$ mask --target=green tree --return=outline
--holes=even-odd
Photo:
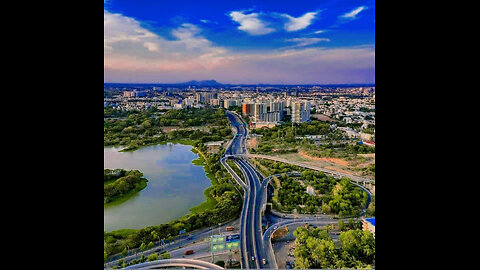
[[[338,222],[338,226],[340,231],[344,231],[345,229],[345,225],[343,220],[341,220]]]
[[[122,252],[121,254],[124,258],[125,257],[128,255],[128,251],[126,247],[125,247]]]
[[[150,261],[148,262],[158,260],[159,258],[157,254],[158,253],[154,253],[152,254],[147,257],[147,261]]]
[[[171,257],[171,255],[167,252],[161,254],[161,259],[170,259]]]

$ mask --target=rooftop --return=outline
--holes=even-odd
[[[375,226],[375,218],[367,218],[366,221],[370,223],[374,226]]]

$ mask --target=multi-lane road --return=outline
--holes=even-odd
[[[244,193],[244,206],[242,211],[240,228],[241,236],[241,252],[242,258],[241,262],[243,268],[263,268],[266,261],[264,242],[262,240],[262,208],[265,200],[264,196],[265,192],[262,186],[263,177],[245,160],[237,156],[247,154],[246,147],[246,142],[247,130],[246,125],[238,115],[233,113],[227,113],[228,118],[236,129],[236,134],[226,151],[226,156],[233,158],[235,163],[240,169],[244,175],[245,182]]]
[[[248,132],[246,125],[243,121],[240,116],[232,112],[227,112],[227,116],[236,132],[234,137],[227,147],[224,157],[221,159],[221,163],[235,179],[244,191],[243,205],[239,225],[238,220],[233,222],[238,224],[240,229],[240,244],[241,262],[242,268],[278,268],[273,251],[270,239],[273,233],[277,230],[288,225],[303,223],[322,225],[337,223],[339,221],[333,219],[329,216],[308,217],[297,219],[293,219],[290,217],[279,218],[272,215],[265,216],[265,221],[270,225],[263,233],[262,223],[263,213],[267,200],[267,190],[271,177],[263,178],[245,158],[248,156],[246,145],[246,140]],[[128,269],[147,269],[155,267],[180,266],[198,268],[219,268],[218,266],[197,260],[179,259],[171,259],[139,264]],[[172,248],[177,248],[184,247],[190,241],[199,240],[205,238],[208,234],[213,233],[214,228],[208,228],[194,233],[187,239],[183,239],[176,243],[172,244]],[[241,179],[225,161],[227,159],[232,159],[244,176],[245,182]],[[198,243],[198,248],[203,251],[206,247],[206,243]],[[146,254],[159,250],[153,249],[146,252]],[[107,267],[112,265],[116,262],[106,263]],[[163,250],[171,250],[170,248],[162,247]]]
[[[263,213],[267,200],[267,190],[271,177],[263,178],[246,159],[248,153],[246,149],[246,139],[248,132],[246,125],[241,118],[237,114],[228,112],[227,115],[232,125],[236,130],[236,134],[226,150],[225,157],[233,159],[236,164],[244,175],[245,183],[240,183],[244,191],[244,203],[240,221],[241,245],[241,258],[242,268],[278,268],[273,252],[273,250],[270,240],[272,234],[278,229],[285,226],[293,224],[306,223],[322,225],[337,223],[339,220],[333,220],[330,216],[310,217],[298,219],[292,219],[288,217],[284,220],[273,217],[269,217],[270,227],[263,233],[262,222]]]

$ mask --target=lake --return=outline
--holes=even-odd
[[[169,222],[190,213],[189,209],[207,200],[202,192],[212,184],[204,172],[203,167],[192,164],[192,160],[198,158],[197,154],[191,152],[192,146],[171,143],[164,145],[158,145],[141,148],[132,152],[117,152],[123,148],[104,147],[104,169],[111,169],[121,168],[127,170],[137,169],[143,173],[145,178],[149,180],[146,188],[131,197],[126,201],[119,203],[114,203],[104,206],[104,228],[107,232],[120,229],[137,229]]]

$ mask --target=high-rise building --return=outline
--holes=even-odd
[[[266,116],[265,115],[267,112],[267,108],[266,104],[262,103],[256,103],[254,106],[254,121],[256,122],[260,122],[265,121]]]
[[[216,98],[212,98],[211,100],[210,98],[210,105],[213,106],[220,106],[220,99]]]
[[[218,97],[218,93],[214,92],[215,93],[207,92],[198,92],[196,93],[195,94],[195,99],[197,103],[203,103],[208,105],[211,104],[210,100],[213,99],[217,99]]]
[[[253,115],[254,111],[254,104],[247,103],[243,103],[245,104],[242,104],[242,114],[246,116],[250,116]]]
[[[292,105],[292,122],[296,123],[300,123],[305,122],[310,120],[310,112],[311,106],[309,101],[299,101],[297,102],[293,102]]]
[[[228,99],[224,100],[224,107],[225,109],[229,109],[230,107],[235,106],[237,105],[237,101],[232,99]]]
[[[123,94],[124,97],[143,97],[147,96],[147,92],[145,91],[140,91],[134,90],[132,91],[124,91]]]
[[[195,101],[198,103],[203,103],[205,100],[203,95],[201,95],[203,94],[198,92],[196,93],[195,94]]]

